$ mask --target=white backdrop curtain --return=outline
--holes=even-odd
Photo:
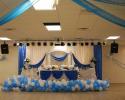
[[[84,64],[90,64],[90,62],[94,55],[93,52],[93,46],[83,46],[77,45],[79,46],[72,46],[67,48],[68,53],[69,52],[72,52],[79,61]]]
[[[26,57],[30,59],[32,61],[29,63],[34,64],[35,64],[41,60],[48,51],[49,53],[50,47],[48,46],[44,47],[46,46],[28,46],[26,50],[27,50],[26,53]],[[48,63],[47,62],[47,58],[46,57],[43,63],[44,64]]]
[[[35,64],[41,60],[45,54],[48,54],[48,55],[45,60],[44,63],[46,65],[50,64],[50,60],[48,60],[52,58],[50,57],[49,57],[49,53],[54,51],[58,51],[61,50],[65,52],[69,53],[68,58],[68,64],[73,64],[73,62],[70,56],[71,56],[71,54],[72,52],[75,56],[81,63],[86,64],[90,64],[90,62],[93,57],[93,46],[79,46],[81,45],[73,46],[61,46],[60,45],[61,49],[58,49],[57,46],[39,46],[35,45],[37,46],[28,46],[26,50],[27,50],[26,53],[26,57],[30,59],[32,61],[29,63],[34,64]],[[52,62],[51,63],[52,65]]]
[[[43,63],[45,67],[47,65],[51,65],[55,64],[59,65],[59,63],[56,61],[52,60],[52,57],[50,55],[51,52],[59,51],[63,51],[69,54],[68,55],[68,56],[66,60],[68,60],[68,61],[61,63],[60,64],[74,65],[74,63],[72,57],[72,53],[74,54],[76,58],[81,62],[79,63],[86,64],[90,64],[93,57],[94,57],[94,53],[93,46],[80,46],[79,44],[76,46],[58,46],[60,47],[54,46],[48,46],[50,45],[46,46],[28,46],[26,50],[27,50],[26,53],[26,57],[27,57],[32,61],[29,63],[34,64],[38,63],[42,58],[43,58],[46,53],[47,55]],[[93,78],[95,79],[96,78],[95,69],[96,68],[90,68],[86,70],[80,70],[80,73],[81,79],[92,79],[90,78],[94,79]],[[55,63],[56,62],[58,63]]]

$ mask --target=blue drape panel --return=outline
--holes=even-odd
[[[41,71],[40,74],[41,79],[43,80],[47,80],[51,75],[51,71]]]
[[[0,19],[0,25],[2,25],[14,19],[18,16],[22,14],[31,7],[32,7],[32,5],[36,3],[38,0],[36,0],[32,1],[32,2],[28,0],[25,0],[15,8],[8,13],[2,17]]]
[[[43,62],[46,56],[45,54],[44,57],[36,64],[30,64],[29,66],[32,68],[39,68],[40,66]]]
[[[120,26],[125,27],[125,20],[118,17],[114,15],[113,15],[106,11],[96,6],[87,0],[73,0],[74,2],[83,7],[89,11],[90,11],[99,16],[111,22]]]
[[[76,71],[65,71],[65,74],[69,80],[77,80],[78,74],[78,72]]]
[[[57,79],[61,78],[63,74],[63,71],[53,71],[52,73],[54,78],[55,77]]]
[[[94,69],[96,69],[96,73],[97,79],[100,79],[101,81],[102,77],[102,46],[100,45],[94,45],[94,56],[96,60],[96,66],[95,64],[96,68]]]
[[[64,61],[67,57],[68,53],[65,54],[65,55],[61,57],[57,57],[51,54],[51,56],[54,60],[59,61]]]
[[[20,75],[22,71],[22,69],[24,66],[24,61],[26,57],[26,45],[21,45],[23,46],[19,46],[18,49],[18,74]]]
[[[76,66],[83,69],[90,67],[90,64],[84,64],[80,63],[76,57],[75,58],[74,54],[72,54],[74,62],[75,62],[75,66]]]
[[[105,3],[118,5],[123,6],[125,6],[125,0],[95,0],[97,1]]]

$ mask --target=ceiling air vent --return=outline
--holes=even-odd
[[[81,28],[78,28],[78,30],[88,30],[88,28],[83,28],[85,27]]]
[[[17,29],[14,28],[6,28],[2,30],[6,31],[13,31]]]

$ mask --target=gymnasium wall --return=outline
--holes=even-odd
[[[109,55],[109,52],[110,46],[103,47],[103,79],[108,79],[111,81],[109,82],[116,83],[125,83],[125,77],[124,79],[125,75],[125,47],[124,45],[120,45],[119,48],[119,53],[117,54]]]
[[[18,51],[17,47],[9,47],[9,54],[5,55],[5,59],[4,60],[0,60],[0,83],[1,83],[10,76],[15,75],[17,75],[18,71]]]
[[[111,58],[114,58],[120,60],[121,63],[125,63],[125,46],[120,46],[119,49],[119,54],[116,54],[112,56],[109,56],[109,46],[104,46],[103,49],[103,79],[109,79],[111,83],[125,83],[125,77],[124,79],[125,73],[125,68],[124,69],[121,67],[120,66],[122,65],[117,64],[116,61],[115,61]],[[6,55],[6,59],[4,60],[0,60],[0,83],[1,83],[10,76],[15,75],[17,75],[18,69],[18,51],[17,47],[9,47],[9,53],[10,54]],[[124,68],[125,66],[123,66]]]

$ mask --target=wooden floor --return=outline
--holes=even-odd
[[[0,100],[125,100],[125,84],[111,84],[110,88],[106,91],[98,92],[82,92],[66,93],[59,93],[43,92],[34,92],[30,93],[24,92],[0,92]]]

